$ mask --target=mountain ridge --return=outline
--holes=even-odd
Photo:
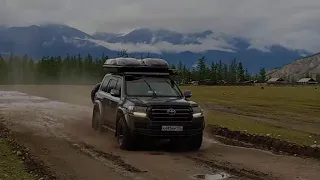
[[[272,69],[268,71],[267,72],[267,76],[272,77],[279,77],[287,79],[291,81],[296,81],[304,77],[308,76],[316,80],[316,76],[320,73],[320,53],[315,53],[315,54],[299,59],[296,60],[280,68],[276,69]]]
[[[98,32],[93,34],[89,34],[72,27],[66,25],[52,24],[46,24],[44,25],[35,25],[23,27],[10,27],[0,29],[0,54],[13,53],[19,55],[27,54],[35,58],[40,58],[43,56],[51,56],[71,54],[81,54],[86,55],[90,53],[94,58],[103,54],[112,57],[116,57],[120,49],[127,49],[131,56],[140,57],[141,53],[149,53],[153,57],[158,57],[166,59],[171,64],[178,64],[181,60],[187,67],[191,67],[196,63],[198,58],[205,56],[208,64],[221,60],[227,63],[235,58],[239,61],[243,62],[250,72],[257,73],[261,67],[269,69],[290,63],[294,60],[302,57],[301,54],[305,54],[309,55],[310,53],[303,50],[291,50],[279,45],[271,45],[266,52],[253,47],[251,41],[245,38],[231,36],[223,33],[219,33],[208,30],[196,33],[184,33],[163,29],[138,28],[126,33],[110,33]]]

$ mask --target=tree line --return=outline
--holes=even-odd
[[[44,57],[37,61],[34,60],[26,55],[24,56],[17,56],[11,55],[5,58],[0,55],[0,84],[92,84],[100,81],[107,72],[102,67],[103,63],[109,58],[103,55],[99,58],[94,58],[89,54],[84,57],[80,55],[75,56],[68,55],[64,57],[58,56]],[[206,63],[205,57],[203,57],[198,60],[196,67],[188,68],[180,61],[178,65],[171,65],[171,67],[176,69],[179,71],[179,75],[174,78],[179,82],[200,81],[209,80],[215,84],[223,82],[232,83],[242,82],[252,80],[257,80],[261,82],[266,82],[266,71],[262,68],[258,74],[253,76],[249,74],[248,70],[244,67],[242,63],[234,60],[229,64],[224,63],[221,61],[213,63],[209,67]],[[126,54],[122,52],[118,55],[121,57],[126,57]]]
[[[238,62],[234,58],[230,64],[223,63],[221,60],[218,63],[212,62],[210,66],[206,64],[205,57],[201,57],[198,61],[195,67],[190,70],[183,65],[181,60],[177,66],[173,65],[172,64],[172,68],[179,70],[179,75],[175,77],[177,81],[182,82],[195,81],[210,82],[210,84],[220,84],[227,83],[232,84],[244,82],[249,81],[257,81],[262,83],[266,81],[267,77],[266,76],[266,72],[264,68],[261,68],[259,73],[253,76],[249,73],[247,68],[245,68],[242,62]]]
[[[26,55],[22,57],[12,55],[6,58],[0,56],[0,84],[91,84],[94,82],[96,82],[104,76],[106,72],[102,67],[103,64],[108,57],[104,56],[104,55],[100,58],[94,59],[90,54],[85,57],[79,56],[72,56],[68,55],[63,58],[60,56],[52,57],[44,57],[37,61],[34,60]]]

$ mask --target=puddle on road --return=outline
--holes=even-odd
[[[195,178],[198,180],[225,180],[229,178],[230,177],[232,177],[229,174],[225,173],[221,172],[223,173],[207,174],[200,174],[194,175],[194,179]]]
[[[36,96],[28,95],[28,94],[16,91],[0,91],[0,108],[5,109],[29,108],[27,109],[33,108],[51,109],[60,110],[72,110],[69,112],[76,112],[85,111],[92,112],[87,107],[76,105],[65,103],[66,102],[53,101],[47,98]]]

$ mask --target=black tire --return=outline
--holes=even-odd
[[[97,130],[96,115],[96,111],[95,113],[96,109],[96,108],[93,109],[92,118],[92,128],[95,130]]]
[[[187,141],[188,145],[188,150],[195,151],[199,150],[202,144],[203,138],[203,133],[190,137],[191,138]]]
[[[91,100],[93,104],[94,102],[95,95],[99,89],[101,85],[101,83],[97,83],[94,87],[92,91],[91,92]]]
[[[101,121],[102,119],[99,108],[97,108],[95,107],[93,111],[92,122],[92,127],[95,131],[96,130],[100,132],[103,132],[104,128],[103,129]]]
[[[120,147],[120,149],[125,150],[133,150],[135,146],[135,139],[133,135],[131,133],[125,122],[124,118],[122,117],[119,118],[117,125],[117,141]]]

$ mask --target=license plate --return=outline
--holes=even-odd
[[[162,131],[183,131],[183,126],[162,126]]]

